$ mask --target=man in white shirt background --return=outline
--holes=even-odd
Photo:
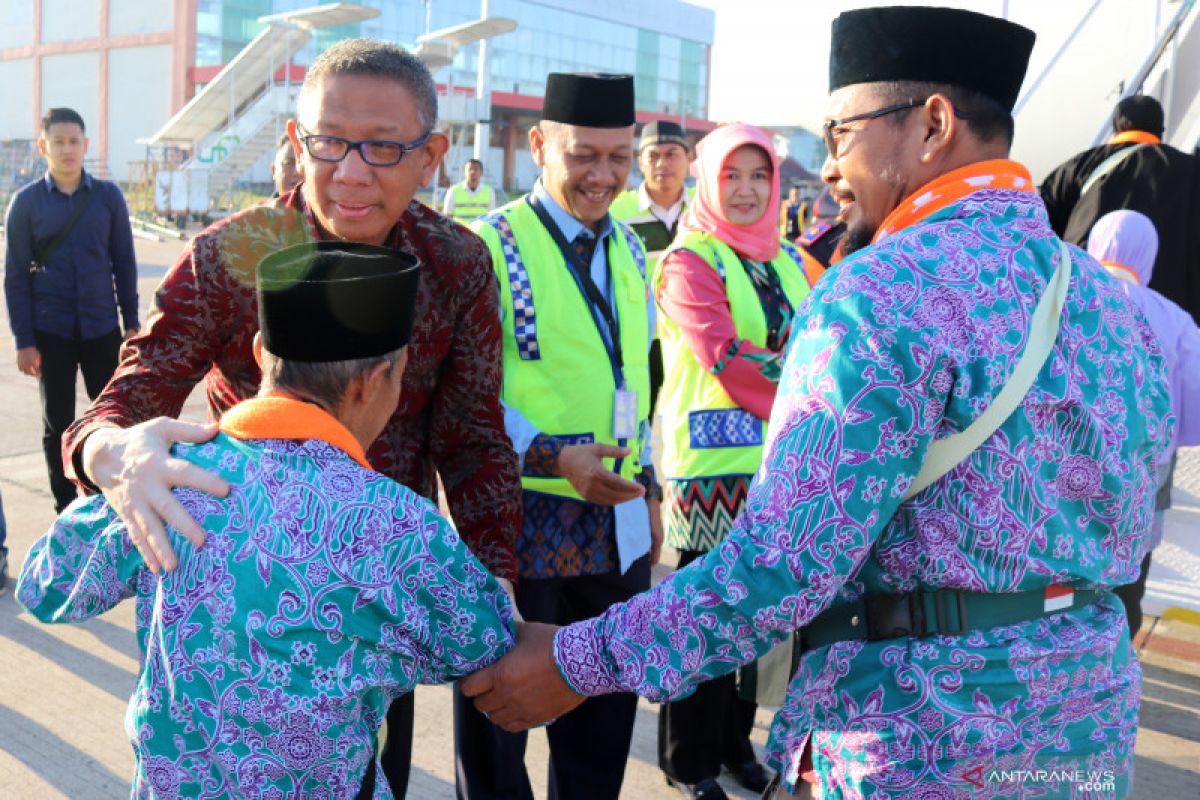
[[[655,121],[644,125],[639,143],[638,160],[645,181],[636,189],[625,190],[614,202],[610,210],[612,217],[628,225],[638,236],[645,246],[648,264],[653,265],[674,239],[678,223],[690,200],[691,192],[684,186],[695,153],[681,126],[669,121]],[[661,344],[655,339],[650,356],[651,382],[651,417],[655,409],[658,392],[663,380]]]

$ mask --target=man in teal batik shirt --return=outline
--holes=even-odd
[[[1123,798],[1130,790],[1142,676],[1114,588],[1133,579],[1150,544],[1156,463],[1172,427],[1162,354],[1144,318],[1092,258],[1055,237],[1028,170],[1007,158],[1013,131],[1011,114],[1033,44],[1031,30],[964,10],[902,7],[849,11],[834,21],[824,179],[842,205],[847,253],[797,310],[761,469],[742,515],[720,547],[650,590],[591,619],[562,628],[530,626],[516,651],[462,686],[496,723],[512,730],[561,713],[584,697],[625,690],[659,701],[682,697],[704,680],[730,672],[801,628],[805,651],[772,730],[767,761],[782,773],[772,796],[924,800],[979,797]],[[941,457],[954,435],[983,430],[983,438],[952,458]],[[1026,383],[1018,366],[1039,350]]]

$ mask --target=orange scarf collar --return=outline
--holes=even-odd
[[[1130,130],[1115,135],[1108,140],[1107,144],[1112,145],[1132,142],[1144,144],[1154,145],[1162,143],[1160,137],[1154,135],[1147,132],[1135,130]]]
[[[371,469],[362,446],[346,427],[329,413],[310,403],[281,395],[270,395],[246,400],[236,405],[222,416],[219,425],[221,431],[234,438],[245,440],[252,439],[281,439],[300,440],[319,439],[343,451],[366,469]]]
[[[1117,262],[1102,259],[1100,262],[1113,276],[1122,281],[1136,285],[1140,285],[1140,278],[1135,270]]]
[[[1034,192],[1034,185],[1029,171],[1016,161],[1001,159],[974,163],[949,172],[924,185],[900,203],[888,216],[875,234],[872,243],[878,242],[898,231],[916,224],[944,208],[981,189],[1004,189]]]

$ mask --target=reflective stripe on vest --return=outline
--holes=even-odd
[[[645,252],[639,238],[628,225],[613,219],[613,227],[621,233],[629,250],[632,254],[636,267],[644,283],[647,278],[647,268]]]
[[[629,446],[633,455],[620,460],[619,474],[629,480],[642,469],[639,459],[643,441],[618,441],[612,436],[615,383],[607,349],[597,329],[589,307],[555,243],[523,197],[476,221],[471,227],[487,242],[501,287],[503,363],[502,400],[522,414],[538,430],[573,444],[593,442]],[[617,223],[608,248],[627,386],[638,394],[638,420],[646,420],[649,412],[649,326],[643,252],[635,234]],[[566,479],[522,476],[524,489],[581,499]]]
[[[714,375],[701,365],[683,339],[679,328],[660,310],[657,327],[662,341],[665,375],[658,406],[663,416],[663,475],[675,479],[755,474],[761,464],[766,422],[737,406]],[[671,250],[686,249],[703,259],[719,274],[724,282],[737,337],[764,348],[768,325],[757,293],[739,258],[727,245],[708,234],[693,232],[681,238]],[[797,308],[810,289],[800,254],[789,244],[771,263],[793,308]],[[660,287],[663,258],[655,274],[655,288]]]
[[[489,212],[493,201],[493,190],[491,186],[486,184],[481,185],[477,193],[473,195],[463,183],[458,183],[453,186],[454,205],[453,218],[461,222],[469,222]]]

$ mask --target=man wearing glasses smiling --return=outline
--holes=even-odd
[[[998,770],[1064,775],[1029,779],[1046,796],[1126,797],[1131,788],[1142,676],[1115,587],[1133,580],[1150,545],[1158,462],[1172,425],[1162,352],[1144,319],[1094,259],[1056,237],[1028,169],[1008,158],[1016,102],[1035,34],[1014,23],[959,9],[892,7],[848,11],[833,21],[827,158],[821,176],[841,202],[852,245],[798,309],[768,429],[764,460],[733,529],[716,550],[600,617],[559,628],[528,624],[513,652],[462,682],[461,690],[506,731],[522,729],[607,693],[633,692],[657,702],[674,698],[759,656],[800,629],[803,653],[766,749],[780,782],[765,798],[870,797],[875,800],[1004,794]]]
[[[167,523],[200,547],[206,535],[170,491],[183,485],[222,497],[229,491],[224,480],[169,455],[172,442],[207,441],[217,428],[174,421],[195,385],[205,378],[211,417],[216,419],[237,402],[255,395],[261,378],[250,347],[256,330],[255,269],[263,257],[286,246],[319,239],[388,246],[415,256],[421,271],[414,327],[399,407],[366,455],[374,469],[427,497],[436,498],[435,469],[440,474],[457,529],[473,552],[510,592],[516,569],[513,548],[522,512],[517,459],[505,431],[499,397],[501,373],[500,312],[490,256],[484,244],[466,229],[412,199],[432,177],[448,147],[447,137],[436,129],[437,98],[432,78],[421,61],[391,44],[361,39],[340,41],[319,55],[308,71],[298,101],[297,118],[287,125],[303,182],[284,195],[212,225],[198,235],[161,282],[148,326],[126,346],[117,373],[99,398],[66,434],[63,459],[81,485],[104,492],[151,570],[174,569],[178,562],[163,531]],[[381,764],[393,792],[402,797],[407,784],[412,732],[412,694],[392,703]]]
[[[921,85],[914,81],[900,82],[878,82],[870,92],[836,92],[830,99],[835,108],[851,107],[846,97],[861,98],[864,94],[878,98],[918,91],[926,96],[921,99],[890,103],[874,110],[826,120],[821,128],[828,157],[821,177],[831,187],[832,195],[842,209],[837,220],[848,224],[848,228],[841,246],[841,256],[845,257],[870,243],[886,212],[895,207],[907,193],[907,184],[894,161],[900,153],[897,149],[882,160],[876,151],[869,164],[883,166],[878,175],[882,185],[870,180],[862,191],[868,202],[860,206],[848,180],[828,180],[826,169],[837,169],[844,148],[847,155],[854,146],[853,139],[863,132],[869,122],[894,115],[895,126],[901,124],[909,117],[905,112],[928,105],[936,96],[938,110],[961,120],[973,119],[960,106],[969,105],[980,108],[974,112],[975,127],[989,142],[1003,135],[1012,136],[1012,121],[1006,110],[986,95],[953,86]],[[894,129],[880,133],[880,138],[893,137]],[[862,150],[870,152],[865,144]],[[852,163],[860,160],[851,157]]]

